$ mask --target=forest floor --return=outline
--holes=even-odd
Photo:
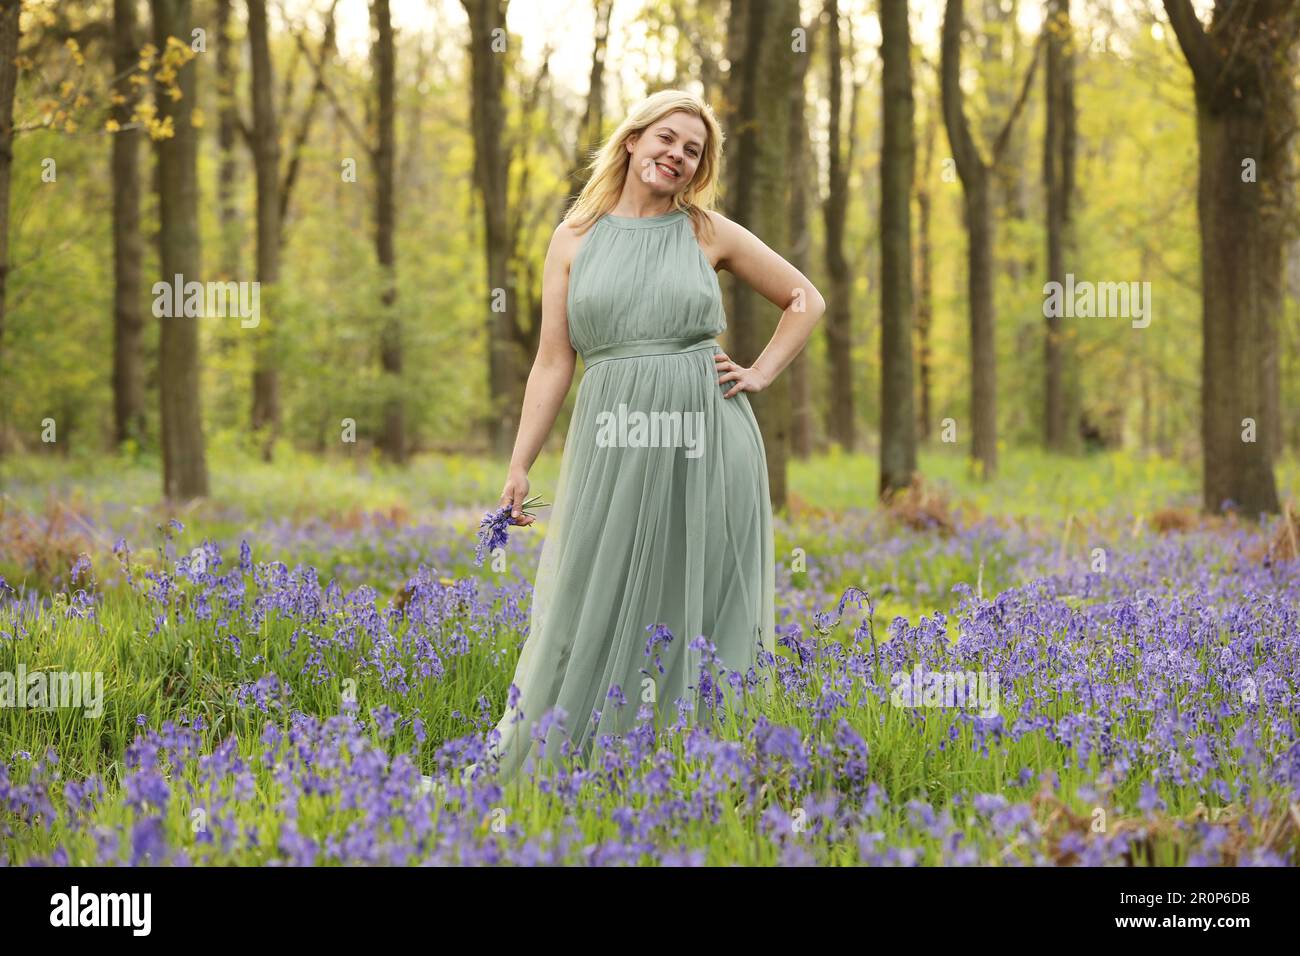
[[[1200,516],[1196,473],[1175,462],[1109,454],[1067,459],[1008,450],[996,481],[976,484],[958,454],[923,453],[926,484],[885,508],[875,503],[876,465],[866,456],[825,455],[790,466],[791,509],[776,519],[778,655],[757,677],[772,693],[690,722],[669,707],[642,709],[642,729],[581,762],[501,787],[490,772],[461,787],[452,773],[482,755],[483,737],[501,714],[528,619],[530,588],[547,522],[511,531],[503,558],[475,567],[476,526],[504,480],[498,463],[470,457],[422,457],[406,468],[283,454],[274,466],[218,453],[210,499],[174,509],[160,506],[157,464],[30,457],[5,460],[0,495],[0,863],[407,863],[1294,864],[1300,861],[1300,525]],[[533,492],[550,502],[559,461],[546,455],[532,471]],[[1279,465],[1279,487],[1294,509],[1300,466]],[[422,774],[447,785],[425,793]]]

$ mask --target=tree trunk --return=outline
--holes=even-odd
[[[679,35],[679,50],[684,46],[688,48],[692,59],[692,65],[698,63],[696,75],[701,87],[700,96],[707,103],[712,103],[714,91],[719,87],[720,69],[717,56],[713,53],[711,39],[716,34],[718,22],[715,18],[722,15],[726,8],[722,3],[712,3],[707,0],[698,0],[694,3],[684,3],[680,0],[671,0],[672,23]],[[688,76],[690,71],[683,63],[684,51],[678,53],[679,75]]]
[[[215,80],[218,108],[218,170],[216,187],[220,244],[219,270],[222,279],[233,279],[239,274],[240,246],[239,214],[236,201],[237,171],[235,152],[238,124],[236,101],[236,79],[239,69],[238,45],[228,36],[233,30],[233,0],[216,0],[217,31]]]
[[[1249,516],[1278,510],[1270,451],[1267,388],[1270,345],[1276,331],[1270,328],[1265,286],[1267,272],[1276,262],[1259,206],[1258,187],[1240,182],[1241,156],[1263,156],[1266,129],[1262,115],[1198,110],[1198,143],[1201,157],[1198,208],[1202,232],[1203,336],[1202,386],[1204,490],[1204,508],[1217,512],[1225,500],[1232,500]],[[1255,420],[1255,441],[1243,440],[1246,418]]]
[[[595,25],[592,60],[589,76],[589,84],[583,120],[579,130],[568,194],[565,204],[566,209],[575,201],[588,181],[588,167],[593,153],[600,145],[603,131],[605,83],[604,78],[609,21],[612,14],[613,0],[594,0]]]
[[[515,331],[517,325],[515,287],[509,271],[508,196],[507,168],[501,139],[505,121],[503,96],[505,57],[493,49],[495,31],[505,31],[506,4],[500,0],[461,0],[469,16],[472,96],[472,126],[475,146],[474,177],[483,205],[488,293],[486,301],[491,311],[488,327],[489,361],[488,373],[489,395],[488,436],[496,455],[509,455],[514,441],[526,378]]]
[[[1047,210],[1047,249],[1048,281],[1066,285],[1067,253],[1073,246],[1071,211],[1074,182],[1075,114],[1070,0],[1048,0],[1047,15],[1049,19],[1045,88],[1046,112],[1043,171]],[[1045,316],[1045,397],[1044,438],[1047,449],[1060,452],[1075,450],[1079,437],[1077,400],[1070,385],[1075,378],[1070,334],[1063,326],[1063,316]]]
[[[993,142],[1001,131],[998,124],[1012,107],[1015,95],[1013,84],[1018,60],[1024,49],[1018,21],[1020,0],[983,0],[982,30],[984,41],[982,56],[987,103],[983,123],[986,142]],[[1023,173],[1028,164],[1028,134],[1018,125],[1007,138],[1003,160],[991,170],[990,214],[999,222],[1004,218],[1013,224],[1013,230],[1026,221],[1028,179]],[[994,263],[1017,286],[1034,268],[1033,256],[1023,260],[1014,254],[1004,255],[1002,263]]]
[[[1290,55],[1300,30],[1300,11],[1287,0],[1263,0],[1241,11],[1217,2],[1208,35],[1187,0],[1165,0],[1165,6],[1192,73],[1196,92],[1199,157],[1198,214],[1201,228],[1202,322],[1202,412],[1203,506],[1214,513],[1231,500],[1248,519],[1280,510],[1273,471],[1276,347],[1275,300],[1282,283],[1280,208],[1288,144],[1292,132]],[[1247,160],[1254,163],[1254,176],[1246,174]]]
[[[758,155],[754,148],[745,148],[753,142],[752,128],[757,121],[758,84],[757,79],[762,33],[762,9],[751,16],[752,0],[733,0],[729,10],[727,44],[729,65],[724,99],[728,108],[724,128],[737,145],[731,154],[730,179],[725,192],[729,218],[742,224],[753,223],[756,192],[754,185]],[[755,336],[749,323],[740,321],[736,310],[741,307],[732,282],[733,302],[728,331],[732,356],[739,360],[743,354],[757,354]]]
[[[529,165],[521,156],[523,141],[517,138],[512,141],[502,161],[506,169],[522,167],[514,190],[511,214],[507,218],[506,232],[508,239],[507,263],[521,263],[511,275],[516,293],[515,315],[525,320],[517,319],[509,326],[516,346],[515,355],[525,369],[537,353],[542,323],[542,284],[538,276],[541,264],[527,249],[537,243],[536,227],[548,220],[554,201],[545,195],[535,204],[531,202]],[[545,60],[521,94],[521,121],[525,128],[551,128],[559,121],[553,114],[555,98],[543,95],[549,84],[549,60]],[[544,98],[546,107],[540,108]]]
[[[112,191],[112,224],[114,259],[114,324],[112,385],[114,400],[114,441],[117,446],[130,439],[143,442],[145,426],[145,389],[142,347],[144,323],[141,294],[143,247],[140,222],[139,129],[129,128],[138,97],[138,86],[128,80],[139,59],[138,21],[135,0],[114,0],[113,64],[115,77],[113,91],[122,101],[112,106],[111,115],[119,127],[112,137],[111,173]]]
[[[941,57],[942,106],[945,126],[964,194],[964,206],[968,236],[968,286],[972,367],[971,382],[972,460],[979,478],[987,480],[997,472],[996,349],[994,313],[994,231],[990,201],[992,174],[1005,151],[1027,99],[1037,65],[1040,43],[1035,45],[1034,56],[1007,119],[993,145],[991,161],[985,162],[971,134],[960,83],[963,0],[947,0],[942,30]]]
[[[788,249],[790,237],[787,154],[789,138],[790,87],[794,73],[792,58],[803,54],[791,52],[790,25],[799,23],[798,0],[777,0],[767,3],[756,0],[734,0],[729,27],[731,73],[728,101],[740,106],[728,125],[736,139],[736,162],[728,193],[734,203],[730,217],[763,238],[772,249]],[[787,505],[787,466],[790,444],[790,378],[782,374],[764,391],[750,398],[761,431],[766,452],[770,497],[773,508],[782,511]],[[780,316],[744,282],[734,282],[730,325],[734,331],[731,356],[744,367],[752,364],[773,335]]]
[[[1288,295],[1293,302],[1300,303],[1300,235],[1293,231],[1283,242],[1283,304]],[[1277,401],[1280,408],[1283,401],[1282,382],[1288,382],[1288,395],[1292,392],[1295,383],[1300,382],[1300,348],[1292,347],[1296,341],[1289,333],[1285,339],[1286,345],[1279,349]],[[1300,208],[1300,159],[1294,150],[1288,150],[1288,175],[1289,187],[1284,192],[1284,200],[1287,204],[1292,223]],[[1280,457],[1289,444],[1293,450],[1300,446],[1300,423],[1295,415],[1279,416],[1276,432],[1275,457]],[[1300,84],[1296,84],[1291,96],[1291,116],[1300,115]],[[1300,43],[1292,49],[1291,68],[1293,76],[1300,72]]]
[[[970,303],[972,446],[972,458],[978,465],[980,478],[991,478],[997,470],[997,390],[993,276],[995,260],[993,253],[993,226],[990,212],[987,179],[966,186],[964,207],[969,237],[967,289]]]
[[[789,262],[807,276],[811,233],[808,220],[808,178],[810,167],[807,161],[809,147],[805,111],[805,84],[808,66],[813,54],[812,47],[813,27],[804,25],[807,42],[807,50],[794,58],[794,76],[790,89],[789,140],[790,222],[791,240]],[[806,347],[792,361],[788,369],[791,398],[791,451],[796,458],[805,459],[811,455],[813,446],[813,412],[810,377],[810,359]]]
[[[856,447],[852,349],[852,277],[844,252],[845,223],[848,203],[848,165],[844,159],[842,142],[843,58],[837,0],[828,0],[828,99],[829,103],[828,154],[828,195],[823,207],[826,242],[826,259],[830,282],[829,304],[825,319],[825,329],[829,378],[827,428],[829,438],[848,452]]]
[[[423,113],[426,105],[424,96],[414,96],[407,99],[406,142],[399,157],[396,191],[408,197],[409,201],[419,209],[428,205],[427,185],[428,179],[427,172],[431,165],[425,153]],[[423,37],[417,41],[417,59],[414,72],[408,76],[408,82],[417,90],[427,89],[430,55]]]
[[[931,431],[931,352],[930,337],[933,318],[933,297],[931,224],[933,195],[931,170],[936,129],[936,115],[933,105],[927,109],[924,143],[920,172],[916,179],[918,222],[918,259],[917,346],[919,394],[918,437],[920,441],[928,441]]]
[[[280,155],[279,128],[273,96],[275,81],[269,46],[269,33],[265,0],[248,0],[250,61],[250,95],[253,111],[253,150],[257,195],[257,271],[262,303],[272,306],[263,310],[254,334],[254,363],[251,425],[255,433],[263,433],[262,453],[264,460],[270,461],[281,422],[275,327],[274,293],[280,270]]]
[[[395,47],[389,0],[374,0],[372,10],[375,33],[373,60],[377,86],[377,145],[375,150],[376,184],[376,248],[378,262],[385,277],[385,287],[381,295],[383,317],[381,329],[380,356],[385,382],[384,425],[381,441],[384,452],[390,460],[400,463],[406,461],[407,449],[404,398],[401,391],[403,364],[401,324],[396,311],[394,166],[395,160]]]
[[[988,479],[995,474],[997,465],[996,410],[996,351],[994,339],[992,227],[989,206],[989,171],[972,138],[964,108],[964,97],[960,84],[960,48],[963,17],[963,0],[947,0],[942,35],[942,101],[945,124],[958,174],[963,186],[965,215],[968,234],[968,285],[972,366],[971,399],[972,458],[981,478]]]
[[[174,101],[162,83],[156,87],[157,114],[164,123],[170,116],[175,134],[157,143],[159,210],[158,246],[162,280],[172,284],[179,275],[182,282],[201,281],[201,269],[196,158],[197,134],[191,115],[197,99],[197,64],[193,59],[178,68],[175,83],[181,95]],[[200,399],[199,318],[184,316],[183,303],[174,303],[174,316],[161,318],[159,366],[164,495],[173,501],[207,496],[208,484]],[[190,0],[151,0],[155,46],[166,52],[168,36],[178,38],[188,47],[194,25]]]
[[[0,388],[5,387],[4,356],[4,342],[6,303],[6,289],[9,266],[9,224],[10,188],[13,159],[13,106],[17,83],[17,67],[16,60],[20,35],[20,0],[0,0]],[[0,454],[4,449],[4,434],[0,429]]]
[[[907,0],[881,0],[882,111],[881,196],[880,222],[882,275],[880,495],[886,497],[910,484],[916,469],[916,441],[912,362],[913,310],[910,207],[914,167],[914,109],[910,58],[911,50]]]
[[[1283,357],[1282,330],[1287,314],[1287,244],[1296,223],[1296,177],[1300,170],[1295,152],[1286,146],[1296,122],[1296,97],[1300,92],[1300,84],[1293,81],[1300,70],[1300,43],[1296,43],[1289,55],[1277,60],[1279,68],[1270,77],[1269,101],[1276,106],[1269,111],[1269,143],[1278,143],[1277,176],[1284,186],[1271,192],[1262,208],[1262,242],[1265,259],[1261,263],[1260,289],[1264,311],[1265,352],[1263,382],[1265,415],[1264,436],[1269,446],[1269,461],[1275,462],[1282,457],[1284,446],[1282,423],[1282,381]]]

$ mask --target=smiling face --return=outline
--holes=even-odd
[[[677,110],[652,123],[637,137],[629,139],[627,148],[631,155],[629,174],[636,174],[655,195],[667,197],[680,192],[690,183],[702,158],[707,132],[704,122],[697,116]]]

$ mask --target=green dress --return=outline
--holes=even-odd
[[[699,245],[686,212],[678,210],[646,219],[604,215],[585,233],[570,270],[567,305],[570,342],[585,362],[534,588],[529,629],[512,682],[518,696],[499,721],[500,781],[542,760],[559,761],[565,746],[589,761],[604,735],[632,731],[644,706],[652,709],[657,726],[682,718],[699,721],[709,714],[702,698],[721,696],[728,708],[751,705],[770,694],[774,677],[766,665],[774,649],[774,563],[771,513],[763,441],[746,393],[723,398],[733,382],[719,384],[713,356],[726,323],[718,278]],[[690,648],[700,634],[715,647],[711,675],[700,681],[698,671],[708,648]],[[552,707],[560,708],[549,722],[538,720]]]

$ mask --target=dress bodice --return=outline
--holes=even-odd
[[[637,218],[604,215],[594,223],[583,238],[570,270],[567,301],[568,335],[575,350],[584,356],[595,349],[630,342],[716,335],[726,328],[719,282],[695,236],[687,212],[676,210],[660,216]]]

